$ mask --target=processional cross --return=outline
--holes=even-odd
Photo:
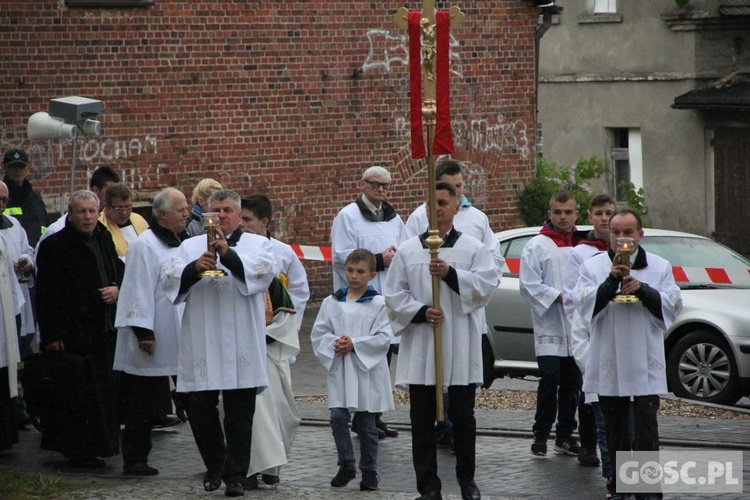
[[[427,157],[428,175],[429,235],[426,241],[432,260],[438,259],[439,249],[443,242],[437,227],[436,201],[435,154],[448,154],[454,152],[450,121],[449,50],[449,29],[459,26],[466,16],[454,5],[448,12],[435,10],[435,0],[423,0],[422,12],[411,12],[403,6],[394,14],[393,19],[398,28],[408,30],[409,35],[411,114],[411,143],[412,157],[416,159]],[[437,422],[444,422],[443,395],[442,339],[440,325],[434,325],[435,380],[436,392]],[[439,276],[432,276],[432,307],[440,310]],[[425,148],[423,124],[426,131],[427,143]],[[424,83],[424,92],[422,95],[422,83]]]

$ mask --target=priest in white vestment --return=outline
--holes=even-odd
[[[474,480],[476,427],[473,411],[475,392],[482,383],[481,341],[484,317],[482,312],[500,282],[501,272],[486,246],[474,238],[459,232],[453,226],[454,217],[459,208],[459,200],[453,184],[438,182],[436,191],[438,232],[444,241],[438,259],[432,261],[425,242],[427,232],[409,239],[398,248],[387,279],[384,293],[394,334],[402,337],[396,374],[396,387],[410,392],[413,448],[412,452],[419,494],[439,498],[442,485],[437,473],[437,460],[434,428],[436,411],[433,325],[441,324],[442,334],[443,383],[450,397],[449,415],[453,424],[457,478],[464,498],[479,498],[480,493]],[[432,308],[431,278],[434,274],[440,277],[440,309]]]
[[[222,480],[227,484],[225,496],[241,496],[244,492],[244,482],[249,467],[255,395],[269,385],[266,372],[265,313],[265,293],[273,277],[276,264],[268,238],[242,232],[240,227],[241,215],[240,198],[234,191],[218,189],[209,200],[210,211],[219,213],[218,238],[209,244],[218,256],[206,250],[207,236],[196,236],[183,242],[172,261],[164,270],[163,286],[170,300],[175,304],[185,302],[186,306],[180,331],[177,392],[190,392],[188,414],[191,427],[207,471],[202,485],[207,492],[219,489]],[[200,278],[200,272],[221,269],[228,275],[218,278]],[[217,405],[220,391],[223,399],[224,413],[224,431],[221,427]]]
[[[166,188],[154,197],[150,226],[127,250],[127,264],[119,297],[115,325],[118,331],[113,369],[125,372],[128,377],[128,392],[125,428],[122,437],[123,471],[131,475],[155,475],[159,471],[147,463],[152,446],[150,434],[154,418],[171,413],[170,385],[169,376],[177,376],[179,321],[185,305],[174,306],[167,297],[160,283],[161,270],[177,252],[181,242],[187,236],[185,229],[189,206],[183,193],[174,188]]]
[[[630,209],[623,209],[610,218],[610,247],[617,249],[617,238],[625,237],[634,238],[637,251],[631,256],[629,265],[619,264],[621,254],[614,250],[596,255],[582,263],[577,289],[576,309],[589,328],[590,340],[584,375],[583,391],[587,393],[597,393],[605,419],[608,447],[612,458],[616,452],[635,450],[644,451],[659,451],[657,415],[660,394],[667,393],[666,366],[663,332],[673,324],[682,307],[681,294],[674,280],[670,263],[640,247],[643,231],[640,214]],[[628,408],[632,397],[635,409],[635,439],[631,442],[628,433]],[[635,295],[640,301],[635,303],[618,303],[612,301],[618,293]]]

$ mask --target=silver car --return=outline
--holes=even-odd
[[[646,228],[641,244],[647,251],[665,258],[672,264],[675,278],[682,291],[683,308],[675,323],[665,334],[668,387],[676,396],[719,404],[733,404],[743,396],[750,394],[750,260],[722,245],[704,237],[688,233]],[[506,262],[502,282],[486,309],[489,334],[483,339],[484,385],[488,387],[496,377],[520,377],[539,374],[534,349],[532,322],[529,305],[520,293],[518,276],[521,252],[526,242],[539,233],[539,227],[508,230],[496,233]]]

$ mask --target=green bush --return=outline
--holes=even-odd
[[[589,224],[586,213],[591,199],[596,195],[588,183],[592,180],[600,178],[605,173],[605,160],[596,157],[592,157],[588,159],[580,158],[576,164],[571,166],[562,166],[542,158],[537,159],[536,178],[526,185],[519,195],[518,205],[521,216],[528,226],[540,225],[548,218],[549,200],[557,192],[561,190],[567,190],[574,196],[580,208],[579,224]]]

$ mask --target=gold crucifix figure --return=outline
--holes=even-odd
[[[436,98],[436,62],[437,58],[435,4],[435,0],[423,0],[420,23],[421,33],[422,80],[424,85],[422,105],[422,116],[426,133],[426,151],[428,171],[428,191],[429,235],[426,241],[432,261],[438,259],[439,249],[443,242],[437,227],[436,198],[435,157],[433,150],[435,135],[437,109]],[[442,334],[440,324],[433,326],[434,336],[436,401],[437,405],[436,418],[438,422],[444,422],[443,393]],[[409,29],[409,10],[401,6],[393,16],[394,22],[399,29]],[[440,278],[432,275],[432,307],[440,310]],[[454,6],[449,9],[450,28],[458,27],[463,21],[465,16],[458,7]]]

